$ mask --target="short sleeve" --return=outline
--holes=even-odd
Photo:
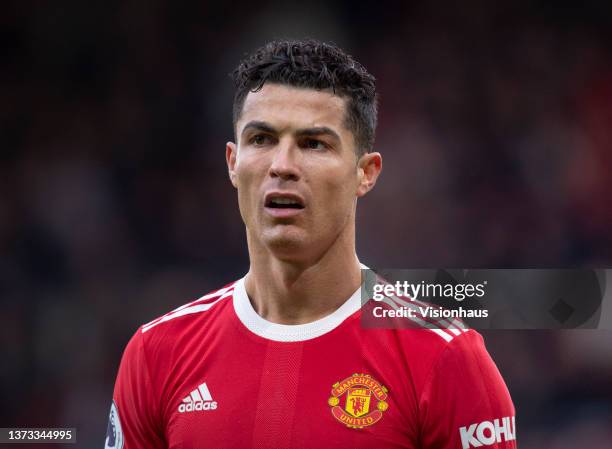
[[[423,448],[450,449],[466,449],[477,447],[484,449],[516,449],[515,410],[509,392],[499,371],[485,348],[482,337],[476,332],[472,330],[455,337],[443,351],[434,365],[425,384],[419,400],[419,416],[421,424],[420,442]]]
[[[130,340],[123,354],[116,380],[105,442],[105,449],[161,449],[166,447],[163,437],[163,430],[160,425],[159,410],[144,350],[142,333],[140,328]]]

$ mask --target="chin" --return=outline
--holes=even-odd
[[[287,257],[294,258],[297,256],[304,255],[305,252],[309,247],[307,240],[304,235],[304,232],[300,230],[294,230],[286,229],[279,231],[272,232],[263,235],[263,242],[272,252],[282,258]]]

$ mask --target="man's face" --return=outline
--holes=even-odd
[[[371,188],[356,155],[353,135],[345,126],[346,100],[329,92],[297,88],[276,84],[265,84],[261,91],[249,93],[245,100],[241,116],[236,125],[237,144],[228,143],[226,153],[230,177],[238,192],[240,212],[247,228],[249,239],[260,242],[278,257],[295,260],[320,255],[354,226],[356,198]]]

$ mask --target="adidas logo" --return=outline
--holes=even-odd
[[[185,397],[180,405],[177,410],[181,413],[196,411],[215,410],[217,407],[217,402],[213,400],[206,383],[201,383],[198,388],[192,391],[189,396]]]

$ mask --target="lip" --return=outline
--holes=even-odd
[[[296,216],[303,212],[306,206],[303,197],[297,193],[278,191],[271,191],[266,194],[264,198],[264,208],[269,215],[278,218],[287,218]],[[295,208],[278,208],[265,206],[270,202],[272,198],[280,198],[289,199],[298,202],[302,207],[301,209]]]

